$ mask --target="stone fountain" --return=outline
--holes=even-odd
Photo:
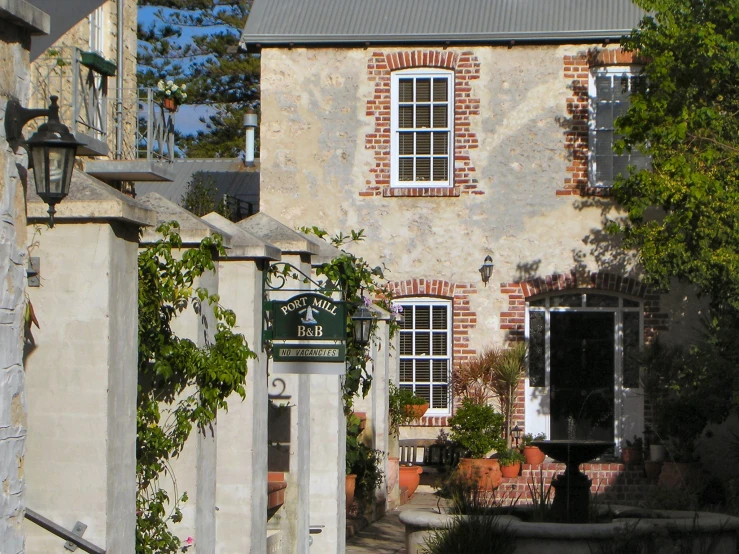
[[[592,481],[579,470],[579,465],[594,459],[614,445],[610,442],[604,441],[578,440],[542,440],[531,443],[556,461],[566,464],[565,472],[557,476],[552,482],[555,494],[552,504],[552,512],[555,519],[563,523],[587,523],[589,515],[590,489]]]

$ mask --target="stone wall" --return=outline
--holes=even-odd
[[[5,134],[6,105],[9,99],[16,99],[23,103],[27,102],[29,87],[29,53],[32,33],[49,32],[49,19],[47,15],[26,3],[21,1],[0,8],[0,83],[0,281],[0,414],[0,521],[0,552],[19,553],[24,551],[23,519],[25,508],[25,484],[24,473],[27,414],[23,360],[23,343],[26,279],[26,213],[24,192],[27,162],[24,150],[14,151],[7,142]]]

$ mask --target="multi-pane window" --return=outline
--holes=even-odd
[[[90,28],[89,43],[89,50],[93,52],[104,53],[104,34],[103,30],[104,26],[104,16],[103,7],[101,6],[94,10],[89,17]]]
[[[622,67],[595,68],[591,74],[590,85],[589,151],[590,161],[590,182],[593,187],[611,187],[619,174],[628,176],[628,166],[635,166],[637,170],[648,167],[649,158],[634,148],[631,152],[624,150],[622,154],[616,154],[613,149],[614,144],[620,137],[615,128],[616,119],[625,114],[629,107],[631,94],[644,86],[645,79],[640,73],[638,68]]]
[[[394,72],[392,82],[393,97],[392,112],[392,186],[451,186],[452,157],[453,101],[452,73],[448,71],[413,71]]]
[[[404,299],[397,302],[403,307],[403,319],[399,334],[399,359],[400,364],[399,387],[410,389],[417,395],[429,401],[431,413],[449,413],[450,399],[451,339],[452,320],[451,304],[445,301],[426,299]]]

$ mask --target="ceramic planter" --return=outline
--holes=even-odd
[[[545,458],[545,454],[536,446],[524,446],[524,450],[523,453],[527,463],[533,466],[540,465],[544,462]]]
[[[420,405],[416,405],[408,404],[403,407],[403,414],[414,419],[420,419],[425,414],[429,407],[429,403],[425,403]]]
[[[164,98],[162,102],[163,108],[171,112],[175,112],[177,110],[177,106],[176,101],[172,98]]]
[[[409,500],[415,492],[420,482],[420,475],[423,469],[419,466],[399,466],[399,484],[401,488],[407,488],[408,494]]]
[[[514,478],[518,476],[520,471],[520,461],[510,465],[499,467],[503,477],[508,478]]]
[[[460,475],[470,480],[476,479],[479,489],[488,491],[497,489],[501,483],[502,475],[499,463],[497,459],[486,458],[482,459],[462,458],[459,463],[458,470]]]
[[[683,489],[691,487],[699,481],[700,477],[700,463],[693,463],[671,462],[667,461],[663,463],[658,482],[660,486],[673,489]]]
[[[622,460],[624,464],[629,465],[634,465],[639,464],[643,462],[643,453],[641,448],[631,447],[622,447],[621,456]]]
[[[662,469],[663,461],[658,461],[649,460],[644,462],[645,476],[651,481],[656,482],[659,478]]]
[[[656,462],[663,462],[666,457],[666,449],[664,445],[658,444],[651,444],[650,447],[650,460]]]
[[[346,503],[346,507],[349,508],[353,502],[354,498],[356,483],[357,474],[348,474],[346,476],[345,485]]]

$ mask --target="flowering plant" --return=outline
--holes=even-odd
[[[178,85],[171,80],[163,81],[165,80],[160,80],[157,84],[158,97],[164,98],[172,98],[178,104],[182,103],[187,97],[185,84]]]

